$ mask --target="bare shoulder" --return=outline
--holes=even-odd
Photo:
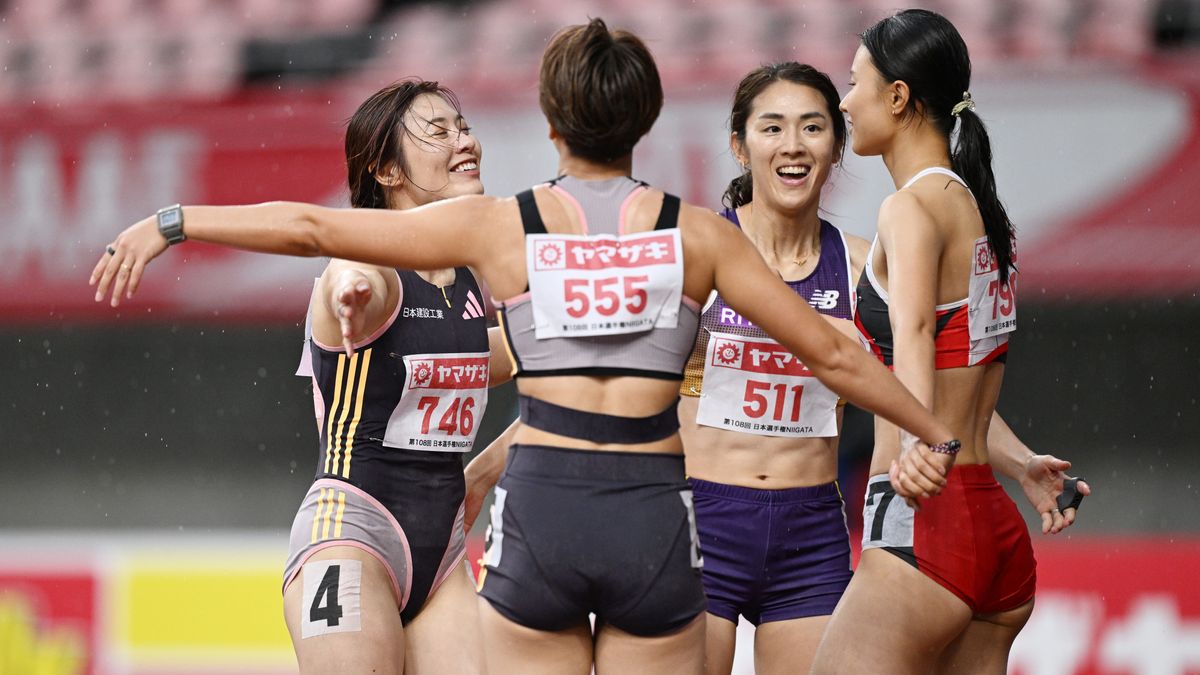
[[[936,228],[936,224],[928,207],[918,195],[909,190],[901,190],[890,195],[881,202],[878,219],[878,232],[881,237],[889,237],[900,231],[916,230],[928,232]]]

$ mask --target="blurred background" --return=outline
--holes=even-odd
[[[116,311],[92,301],[86,277],[105,245],[125,226],[174,202],[224,204],[286,199],[342,206],[348,202],[341,145],[344,122],[367,94],[405,75],[439,80],[457,92],[483,147],[482,177],[489,194],[508,195],[555,174],[555,156],[536,102],[537,61],[555,29],[596,16],[639,33],[654,51],[668,92],[664,114],[636,153],[636,176],[712,208],[737,169],[727,149],[729,104],[738,78],[761,63],[792,59],[815,64],[844,88],[858,32],[901,5],[893,0],[460,0],[432,3],[373,0],[0,0],[0,581],[0,673],[282,673],[296,670],[281,618],[279,587],[288,526],[315,470],[317,451],[308,378],[295,377],[307,299],[324,261],[258,256],[189,244],[156,260],[137,299]],[[1095,488],[1074,528],[1054,538],[1034,535],[1040,563],[1038,609],[1012,652],[1013,673],[1200,673],[1200,440],[1200,0],[946,0],[910,3],[944,12],[963,32],[974,62],[973,96],[992,134],[999,189],[1019,230],[1021,313],[999,410],[1032,448],[1072,460]],[[828,189],[826,218],[869,239],[879,203],[893,188],[878,158],[848,158]],[[861,415],[849,424],[842,478],[851,528],[858,532],[870,429]],[[512,389],[494,391],[480,438],[485,443],[516,414]],[[749,649],[742,648],[737,672],[752,673]],[[1036,529],[1035,515],[1015,488],[1011,492]]]

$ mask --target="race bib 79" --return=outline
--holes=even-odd
[[[976,239],[969,290],[968,310],[970,339],[974,342],[986,338],[998,337],[1016,329],[1016,270],[1011,268],[1007,283],[1001,283],[999,269],[986,236]]]

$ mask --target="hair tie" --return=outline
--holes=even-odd
[[[969,110],[975,113],[976,106],[969,92],[964,91],[962,101],[954,105],[951,111],[951,115],[958,118],[964,110]]]

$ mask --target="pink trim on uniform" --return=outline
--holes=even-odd
[[[400,280],[398,272],[392,270],[396,275],[399,296],[394,310],[390,317],[374,332],[359,342],[352,344],[353,349],[357,350],[376,340],[389,328],[393,325],[400,313],[403,306],[403,284]],[[335,346],[325,345],[312,336],[312,342],[326,351],[337,352],[344,350],[341,345]]]
[[[340,540],[328,540],[307,549],[306,553],[298,562],[292,575],[284,583],[284,593],[313,555],[323,550],[336,547],[350,547],[360,549],[378,560],[387,573],[391,582],[393,593],[398,605],[400,605],[402,596],[398,581],[391,566],[380,552],[364,543],[355,540],[344,539]]]
[[[623,235],[626,233],[626,211],[632,199],[647,189],[643,186],[638,186],[630,193],[622,203],[619,210],[618,234]]]
[[[579,216],[582,229],[582,234],[588,235],[588,228],[586,216],[581,205],[574,196],[558,185],[554,185],[551,189],[556,191],[567,199],[575,208]]]
[[[482,305],[475,296],[472,290],[468,290],[467,299],[467,303],[477,312],[479,316],[483,316],[484,312]]]
[[[463,545],[458,552],[451,556],[451,548],[448,547],[439,566],[438,572],[427,596],[431,597],[440,586],[458,567],[461,562],[466,557],[465,532]],[[451,540],[453,540],[453,532],[464,531],[465,515],[465,501],[460,504],[452,531]]]
[[[698,313],[702,312],[702,305],[698,302],[691,298],[685,294],[681,294],[681,302]]]
[[[507,299],[505,300],[497,300],[493,299],[494,302],[503,309],[506,309],[506,305],[523,301],[531,298],[531,291],[525,291],[525,292]]]
[[[352,493],[358,496],[381,512],[393,527],[401,543],[404,552],[406,565],[406,578],[404,582],[402,595],[398,593],[398,602],[400,611],[404,610],[409,599],[411,589],[413,564],[411,550],[405,533],[390,511],[371,495],[351,484],[339,480],[324,478],[314,482],[313,487],[319,486],[332,488]]]

